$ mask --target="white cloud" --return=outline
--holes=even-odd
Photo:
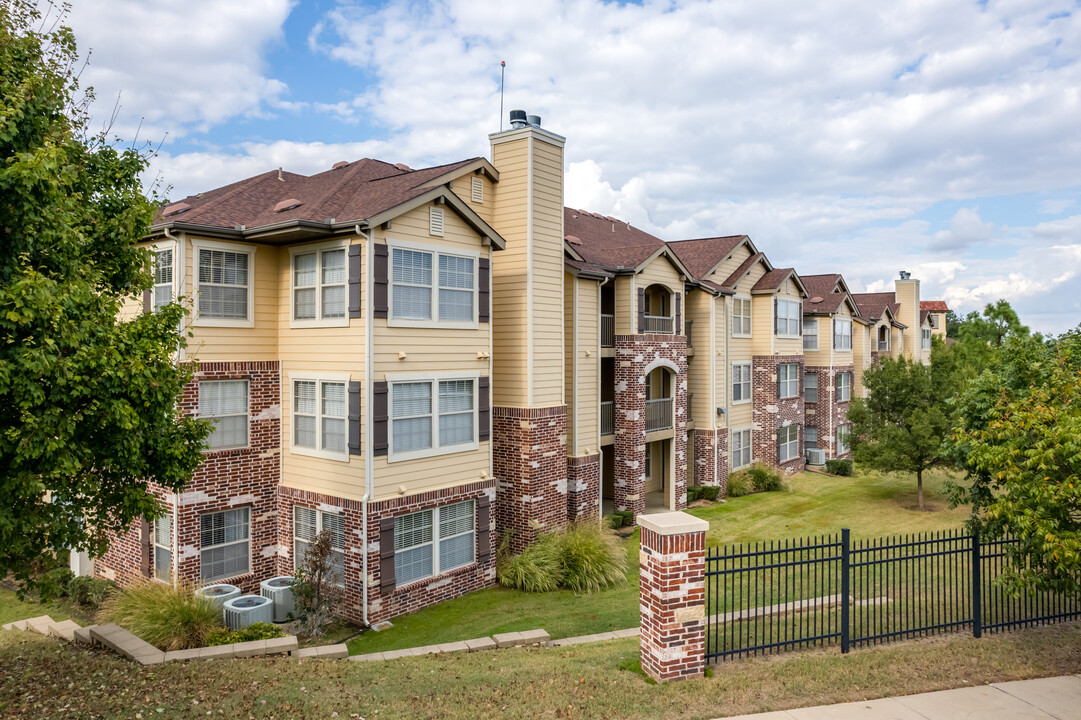
[[[1044,214],[1059,214],[1072,207],[1075,203],[1074,199],[1064,198],[1055,198],[1043,201],[1039,207],[1039,211]]]
[[[931,244],[932,249],[941,251],[956,250],[962,249],[978,243],[985,243],[991,240],[993,223],[982,221],[976,209],[960,208],[952,219],[950,229],[936,232],[933,237]]]

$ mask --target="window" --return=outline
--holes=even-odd
[[[292,319],[300,324],[339,320],[343,324],[347,323],[346,304],[346,292],[347,276],[345,247],[315,248],[308,252],[294,252],[292,259],[293,307]]]
[[[299,568],[304,562],[307,551],[317,534],[325,530],[331,533],[332,554],[331,567],[335,577],[331,580],[336,584],[344,584],[345,572],[345,539],[344,516],[299,506],[294,506],[294,568]]]
[[[430,235],[442,237],[444,234],[444,212],[442,208],[436,207],[430,207]]]
[[[475,203],[484,203],[484,188],[483,179],[479,177],[471,177],[471,200]]]
[[[816,449],[818,446],[818,429],[815,427],[805,427],[804,432],[804,441],[805,449]]]
[[[851,382],[852,380],[851,373],[845,372],[836,374],[836,402],[848,402],[851,398]]]
[[[200,539],[201,577],[204,582],[212,582],[247,574],[250,568],[250,508],[240,508],[207,514],[200,516]]]
[[[751,400],[751,364],[747,363],[735,364],[732,367],[733,371],[732,378],[733,387],[732,391],[733,395],[732,398],[733,402],[746,402]]]
[[[932,314],[928,317],[931,328],[936,329],[939,327],[939,316]]]
[[[778,366],[778,397],[782,399],[796,397],[799,395],[799,376],[800,368],[799,364],[790,363],[786,364],[782,364]]]
[[[840,425],[836,431],[836,441],[837,455],[841,455],[849,452],[850,448],[849,441],[851,429],[851,425]]]
[[[749,466],[752,460],[751,447],[752,429],[732,430],[732,448],[731,455],[732,469],[734,470]]]
[[[928,328],[924,328],[921,330],[922,340],[922,350],[930,350],[932,345],[932,330]]]
[[[817,403],[817,381],[818,373],[806,373],[804,376],[804,398],[806,403]]]
[[[390,383],[391,424],[391,453],[400,459],[465,449],[476,446],[476,425],[475,378],[464,379],[426,380]]]
[[[736,298],[733,301],[733,311],[732,332],[733,336],[750,337],[752,332],[751,327],[751,298]]]
[[[174,266],[172,249],[165,249],[155,252],[154,267],[153,310],[156,311],[173,301]]]
[[[783,463],[798,457],[799,455],[799,425],[789,425],[778,430],[778,462]]]
[[[848,320],[834,319],[833,324],[834,336],[833,347],[837,350],[852,350],[852,321]]]
[[[795,337],[800,335],[801,305],[798,301],[782,300],[776,300],[776,334],[779,336],[784,336]]]
[[[246,447],[248,443],[248,388],[249,384],[247,380],[224,380],[199,382],[199,417],[214,420],[214,428],[207,440],[207,449],[216,450]]]
[[[474,527],[475,502],[471,500],[452,505],[395,517],[394,541],[395,583],[400,586],[473,563],[475,546]]]
[[[817,351],[819,347],[818,342],[818,319],[812,317],[809,321],[804,323],[803,334],[803,346],[804,350],[812,350]]]
[[[347,404],[346,382],[320,379],[293,379],[293,420],[292,449],[301,453],[346,460],[348,456],[346,432]]]
[[[226,246],[213,245],[203,248],[204,243],[195,244],[198,262],[197,281],[199,320],[208,325],[249,325],[251,318],[250,308],[252,293],[250,278],[250,268],[253,251],[230,249]]]
[[[468,324],[475,323],[475,304],[476,286],[474,258],[403,248],[394,248],[392,264],[392,319],[397,320]],[[433,305],[433,289],[437,291],[437,302]]]
[[[172,554],[171,550],[172,544],[172,516],[168,514],[154,521],[153,528],[154,562],[154,577],[158,580],[168,583],[172,583]]]

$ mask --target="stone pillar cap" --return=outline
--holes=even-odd
[[[642,527],[650,530],[662,536],[666,536],[699,532],[706,532],[709,528],[709,522],[683,512],[666,512],[657,514],[639,515],[638,524]]]

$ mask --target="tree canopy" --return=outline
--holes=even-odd
[[[175,303],[158,312],[120,319],[121,308],[151,285],[150,253],[134,244],[147,233],[154,206],[143,193],[140,177],[148,159],[142,151],[116,148],[104,134],[88,136],[87,96],[79,96],[77,71],[79,60],[73,34],[65,26],[46,30],[37,6],[25,0],[0,3],[0,201],[0,408],[0,550],[0,577],[10,573],[24,583],[32,583],[35,572],[50,561],[49,549],[80,549],[99,555],[107,548],[108,532],[124,529],[139,517],[156,515],[158,507],[148,488],[151,481],[169,490],[181,489],[201,460],[201,446],[210,428],[205,421],[177,417],[176,402],[191,373],[175,363],[175,352],[184,342],[181,307]]]

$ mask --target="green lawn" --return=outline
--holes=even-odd
[[[15,621],[44,615],[48,615],[55,620],[75,619],[83,625],[89,620],[89,616],[60,601],[56,601],[43,604],[35,600],[19,601],[15,592],[4,588],[0,588],[0,625]]]
[[[939,471],[925,478],[925,496],[932,511],[916,511],[915,479],[872,474],[841,478],[805,472],[791,480],[792,492],[756,494],[688,511],[712,524],[706,540],[710,545],[831,533],[848,526],[856,537],[959,527],[967,515],[965,509],[948,510],[946,501],[937,494],[948,475]],[[630,565],[627,584],[587,596],[568,591],[534,594],[497,587],[483,590],[393,620],[394,627],[378,633],[369,631],[349,641],[350,653],[361,654],[455,641],[513,631],[544,628],[554,639],[630,628],[639,624],[638,589],[638,534],[624,541]]]

